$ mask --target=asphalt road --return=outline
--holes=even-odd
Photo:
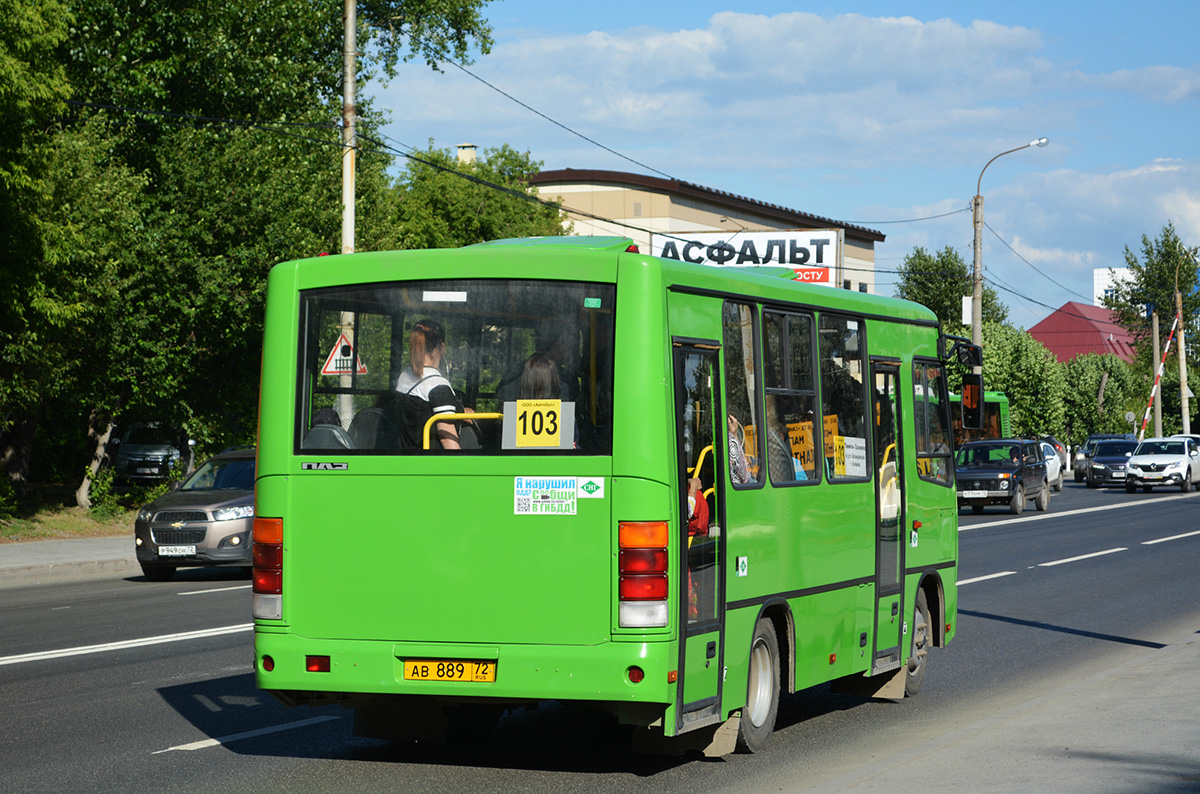
[[[885,785],[945,791],[1200,791],[1200,727],[1192,671],[1166,655],[1200,631],[1200,496],[1089,491],[1069,482],[1045,512],[1012,516],[1002,508],[962,515],[959,634],[950,648],[934,650],[922,695],[898,704],[833,694],[822,686],[784,699],[773,744],[762,754],[712,760],[631,756],[606,718],[554,705],[506,716],[489,741],[471,747],[404,745],[352,738],[350,714],[335,708],[289,710],[253,689],[249,581],[238,571],[189,570],[167,584],[114,576],[6,590],[0,605],[0,756],[4,791],[486,792],[525,789],[578,792],[673,791],[878,791]],[[1155,687],[1165,697],[1108,703],[1123,686]]]

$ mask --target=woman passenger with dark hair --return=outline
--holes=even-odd
[[[418,449],[422,447],[424,426],[429,417],[440,414],[461,413],[460,402],[449,382],[440,371],[445,355],[445,333],[440,322],[429,318],[418,321],[409,334],[409,356],[411,365],[403,370],[396,385],[396,391],[406,398],[410,407],[405,414],[407,421],[403,431],[411,445]],[[436,422],[430,448],[460,449],[457,427],[453,421]]]

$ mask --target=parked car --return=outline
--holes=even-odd
[[[1069,468],[1070,462],[1067,447],[1055,437],[1047,435],[1040,437],[1040,441],[1050,444],[1054,449],[1060,461],[1060,469],[1063,473]]]
[[[1132,493],[1140,486],[1144,492],[1150,492],[1154,486],[1178,486],[1182,492],[1189,492],[1194,485],[1200,482],[1200,450],[1190,438],[1152,438],[1141,441],[1127,463],[1126,491]]]
[[[1065,465],[1054,445],[1049,442],[1043,440],[1038,443],[1046,463],[1047,469],[1047,478],[1052,489],[1057,492],[1061,492],[1063,488]]]
[[[142,482],[164,479],[170,475],[171,468],[180,458],[180,432],[171,427],[156,423],[135,423],[120,432],[115,439],[114,469],[117,480]]]
[[[1073,471],[1075,483],[1085,481],[1087,474],[1090,454],[1096,443],[1101,440],[1123,440],[1136,441],[1136,437],[1132,434],[1124,433],[1100,433],[1090,435],[1080,447],[1076,450],[1073,461]]]
[[[1096,443],[1090,458],[1087,476],[1087,487],[1092,488],[1104,486],[1123,486],[1126,482],[1126,471],[1128,460],[1138,446],[1136,441],[1126,440],[1101,440]]]
[[[997,504],[1007,505],[1012,513],[1019,514],[1025,510],[1027,496],[1032,494],[1038,511],[1049,509],[1050,487],[1047,475],[1047,464],[1039,442],[1033,439],[987,439],[962,444],[956,455],[957,492],[959,509],[968,504],[976,514],[982,513],[985,506]]]
[[[142,508],[135,519],[135,548],[138,561],[146,578],[152,581],[168,581],[179,567],[235,565],[251,569],[251,538],[254,510],[255,451],[252,447],[225,451],[207,460],[179,485]]]

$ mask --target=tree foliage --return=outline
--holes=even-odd
[[[1140,421],[1147,397],[1132,367],[1116,355],[1090,353],[1076,357],[1066,364],[1066,380],[1070,387],[1066,392],[1065,403],[1067,433],[1064,439],[1073,444],[1081,444],[1090,434],[1108,432],[1129,432],[1130,424],[1125,419],[1125,414],[1132,410]]]
[[[1066,419],[1065,402],[1067,391],[1065,369],[1052,353],[1025,331],[1003,323],[985,323],[982,328],[984,381],[987,389],[1005,392],[1010,402],[1010,414],[1014,432],[1022,435],[1033,436],[1048,434],[1059,436],[1064,435]]]
[[[431,145],[428,150],[411,159],[397,182],[397,196],[403,249],[459,247],[487,240],[514,237],[560,235],[564,233],[559,205],[533,201],[537,191],[527,185],[527,177],[540,169],[541,162],[532,160],[528,153],[520,153],[506,145],[485,151],[472,163],[460,163],[449,150],[437,150]],[[502,185],[507,191],[499,191],[489,185]]]
[[[33,462],[45,477],[75,477],[82,468],[87,440],[120,415],[180,424],[203,448],[253,441],[265,273],[278,261],[337,249],[340,227],[342,2],[329,0],[0,0],[0,113],[10,133],[0,145],[0,240],[14,255],[0,272],[0,454],[10,478],[19,484]],[[407,58],[469,60],[471,47],[491,48],[490,29],[480,14],[486,0],[368,0],[360,4],[360,81]],[[357,157],[358,250],[399,245],[398,208],[387,172],[391,156],[366,149]],[[368,132],[383,120],[367,96],[358,103],[359,125]],[[62,99],[75,100],[64,114]]]
[[[973,296],[973,279],[966,263],[952,247],[948,246],[933,254],[918,246],[902,261],[894,296],[922,304],[934,312],[943,330],[961,325],[963,296]],[[1007,317],[1007,308],[1000,300],[994,289],[984,284],[981,291],[982,323],[1003,323]]]

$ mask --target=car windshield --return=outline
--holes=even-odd
[[[231,490],[253,490],[255,475],[255,458],[227,458],[225,459],[210,459],[198,468],[183,484],[179,489],[183,491]]]
[[[1137,446],[1136,442],[1114,441],[1098,442],[1095,448],[1095,456],[1112,456],[1127,455],[1133,452]]]
[[[966,467],[975,466],[990,466],[1003,465],[1016,466],[1020,459],[1020,452],[1019,445],[1008,443],[998,443],[994,444],[973,444],[960,449],[957,455],[957,465]]]
[[[1181,441],[1148,441],[1140,443],[1136,450],[1136,454],[1141,455],[1181,455],[1185,454],[1185,444]]]
[[[128,431],[125,438],[125,443],[134,445],[169,446],[174,444],[168,429],[149,426],[135,426]]]

